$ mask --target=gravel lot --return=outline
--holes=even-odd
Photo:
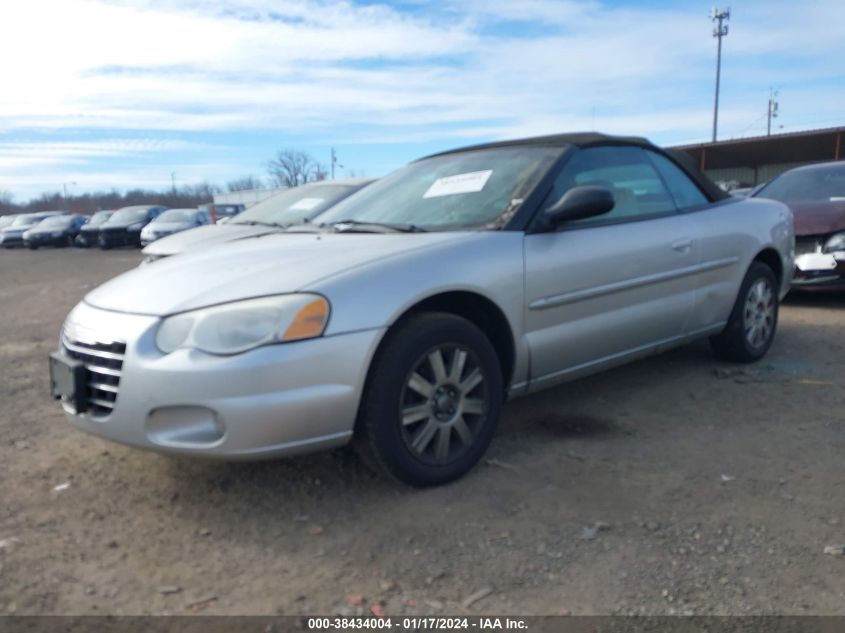
[[[354,614],[382,608],[386,614],[491,613],[530,614],[690,613],[701,614],[845,614],[845,556],[824,554],[825,546],[845,544],[845,335],[845,295],[790,298],[782,310],[779,333],[768,358],[753,367],[738,368],[713,361],[704,342],[508,404],[487,460],[463,480],[437,490],[415,491],[373,476],[348,450],[274,463],[222,464],[166,457],[114,445],[72,429],[47,393],[47,353],[53,349],[64,316],[89,288],[139,263],[139,252],[62,250],[0,251],[0,614]]]

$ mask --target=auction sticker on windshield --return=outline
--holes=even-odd
[[[324,202],[324,198],[303,198],[298,201],[289,207],[290,210],[296,210],[309,211],[315,208],[319,205]]]
[[[477,192],[481,191],[492,174],[492,170],[484,170],[439,178],[433,182],[431,186],[424,192],[423,198],[431,198],[466,193]]]

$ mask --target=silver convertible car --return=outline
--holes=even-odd
[[[104,438],[151,450],[232,459],[287,455],[341,446],[353,440],[372,463],[405,483],[420,486],[442,484],[463,475],[481,458],[492,439],[504,401],[707,336],[717,356],[740,363],[764,357],[775,335],[779,301],[789,288],[793,267],[793,223],[789,208],[775,201],[729,197],[693,168],[642,139],[573,134],[481,145],[434,155],[409,164],[350,197],[320,216],[320,224],[226,244],[132,270],[91,291],[65,320],[59,350],[51,356],[52,390],[73,425]]]

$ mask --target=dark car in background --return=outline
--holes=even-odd
[[[43,246],[72,246],[80,228],[84,225],[88,218],[80,214],[73,214],[69,215],[57,215],[48,217],[23,233],[23,244],[33,250]]]
[[[793,290],[845,290],[845,162],[840,161],[799,167],[786,172],[751,195],[755,197],[773,199],[787,204],[793,210],[796,240],[795,247],[795,270],[792,285]]]
[[[210,224],[211,220],[207,212],[201,209],[187,208],[178,208],[176,209],[168,209],[147,225],[141,232],[141,244],[144,246],[158,239],[193,228]]]
[[[16,246],[23,246],[24,242],[23,237],[24,233],[47,217],[66,214],[66,211],[45,211],[43,212],[29,213],[17,215],[9,225],[4,228],[0,229],[0,244],[5,248],[12,248]]]
[[[99,231],[103,223],[113,215],[114,211],[109,210],[105,211],[99,211],[93,214],[84,225],[80,228],[79,232],[74,241],[74,245],[78,247],[93,247],[98,245],[98,241]]]
[[[101,249],[108,249],[123,246],[141,247],[141,230],[167,209],[163,206],[153,205],[127,206],[117,210],[101,226],[98,235],[98,244]]]

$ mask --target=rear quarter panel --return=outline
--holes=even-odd
[[[788,207],[778,202],[761,199],[734,199],[688,214],[694,221],[695,232],[700,242],[701,264],[732,261],[729,265],[714,268],[700,273],[697,286],[696,305],[689,331],[704,330],[711,325],[727,321],[743,279],[752,261],[764,250],[773,248],[780,256],[782,272],[780,297],[785,296],[791,282],[794,262],[794,231],[792,214]]]

